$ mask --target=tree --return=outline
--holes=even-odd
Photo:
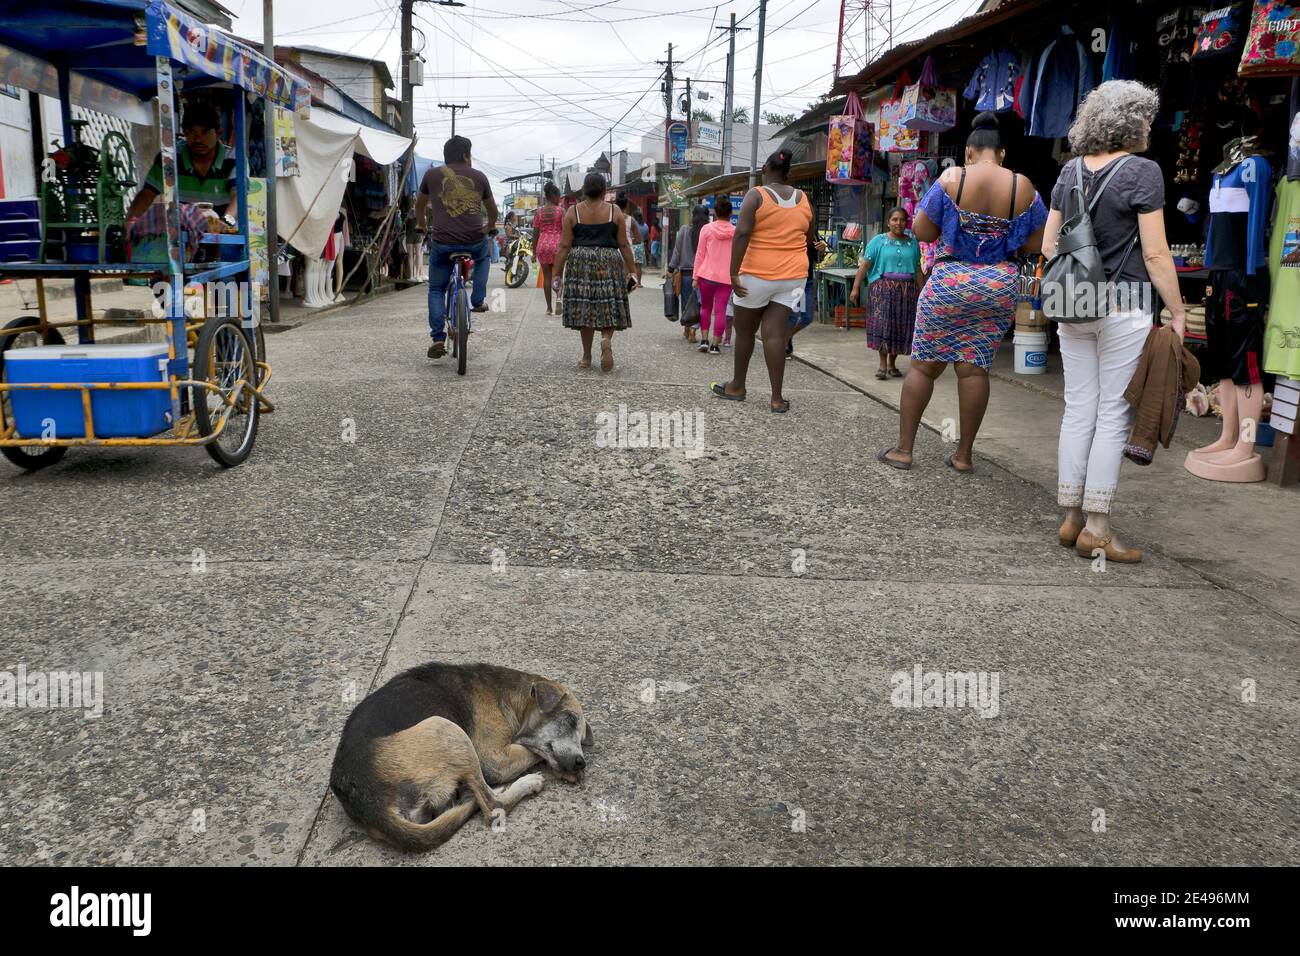
[[[746,107],[741,106],[733,109],[731,117],[733,123],[746,124],[749,122],[749,115]]]
[[[693,120],[707,122],[715,122],[713,114],[707,110],[702,108],[697,108],[692,111],[691,118]]]
[[[796,118],[795,114],[791,113],[776,113],[768,112],[763,114],[764,122],[770,124],[784,127],[794,122]]]

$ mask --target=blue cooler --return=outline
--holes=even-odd
[[[10,383],[93,383],[166,381],[167,343],[146,343],[142,344],[64,345],[12,349],[5,354],[5,378]],[[168,389],[90,390],[95,438],[148,437],[171,428],[170,395]],[[40,438],[47,434],[46,420],[52,420],[52,438],[85,438],[86,429],[81,391],[75,390],[14,389],[8,394],[19,437]]]

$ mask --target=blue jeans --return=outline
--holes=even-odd
[[[471,295],[471,306],[477,308],[485,301],[490,270],[490,238],[485,238],[477,243],[465,244],[448,244],[432,241],[429,267],[428,318],[431,335],[434,341],[445,341],[446,295],[451,275],[450,255],[454,253],[464,253],[472,255],[474,264]]]

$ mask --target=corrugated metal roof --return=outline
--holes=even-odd
[[[967,38],[1045,5],[1048,0],[1004,0],[999,6],[965,18],[952,26],[921,39],[896,46],[880,57],[855,76],[838,78],[832,89],[833,94],[846,93],[851,90],[861,91],[874,83],[899,71],[924,55],[946,44]]]

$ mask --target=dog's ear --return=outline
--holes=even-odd
[[[531,689],[531,694],[542,713],[550,713],[558,706],[563,696],[563,692],[553,683],[543,681],[539,681],[532,684]]]
[[[594,742],[592,729],[590,724],[586,723],[584,734],[581,743],[581,745],[584,749],[592,747]]]

